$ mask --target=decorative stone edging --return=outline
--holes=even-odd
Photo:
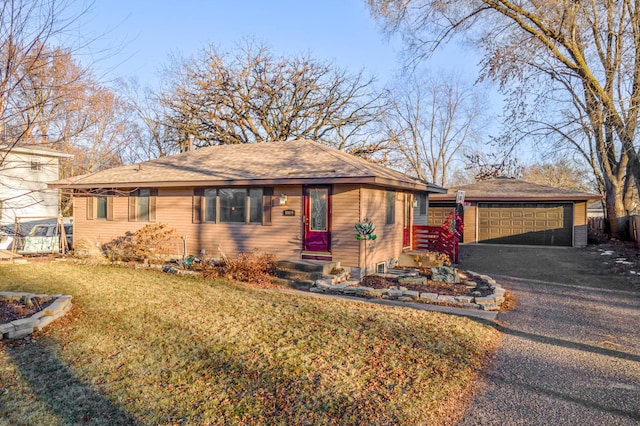
[[[460,274],[465,277],[470,274],[476,280],[481,280],[493,292],[485,296],[474,296],[470,295],[460,296],[442,295],[442,294],[410,290],[402,286],[392,286],[386,289],[376,289],[371,287],[361,286],[359,281],[344,281],[338,282],[332,279],[324,279],[316,280],[309,291],[319,293],[331,293],[396,300],[411,302],[417,302],[444,305],[472,309],[479,309],[489,311],[496,311],[500,309],[500,305],[504,302],[505,290],[490,277],[468,271]],[[467,285],[477,285],[476,281],[466,281]]]
[[[0,333],[1,339],[16,339],[24,337],[36,331],[41,330],[55,320],[65,315],[72,308],[72,296],[68,295],[47,295],[18,292],[0,292],[0,300],[18,300],[24,297],[29,298],[51,298],[55,300],[52,303],[29,317],[16,320],[4,324],[0,324]]]

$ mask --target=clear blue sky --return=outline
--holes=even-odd
[[[118,78],[136,77],[142,87],[158,88],[161,68],[168,63],[172,53],[190,57],[211,42],[226,52],[232,50],[246,38],[254,38],[270,47],[274,54],[285,55],[308,53],[316,60],[331,62],[352,72],[361,71],[376,76],[379,87],[392,82],[401,68],[402,43],[399,37],[390,38],[384,34],[379,24],[371,16],[364,0],[102,0],[94,0],[87,14],[73,27],[71,36],[79,36],[83,39],[96,39],[91,45],[92,54],[82,58],[91,61],[97,77],[106,82]],[[475,52],[456,46],[449,46],[435,54],[430,60],[421,64],[424,69],[455,74],[472,83],[477,79],[479,57]],[[489,91],[490,109],[495,116],[501,112],[501,98],[493,91]],[[73,5],[79,9],[90,4],[92,0],[74,0]],[[498,133],[492,124],[490,132]]]
[[[159,80],[159,71],[174,51],[188,57],[211,42],[227,51],[247,36],[266,44],[277,54],[309,53],[317,60],[330,61],[353,72],[364,69],[366,73],[376,75],[382,84],[392,79],[400,67],[398,56],[402,43],[397,38],[389,40],[369,13],[364,0],[156,0],[96,0],[89,12],[83,19],[79,31],[86,37],[99,37],[93,46],[98,74],[107,78],[136,76],[142,85],[155,87]],[[466,73],[472,81],[475,77],[477,59],[469,59],[469,52],[461,53],[454,48],[437,55],[432,67],[436,69],[450,69]]]

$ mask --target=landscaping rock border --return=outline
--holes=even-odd
[[[391,286],[386,289],[376,289],[360,285],[359,281],[328,279],[324,278],[315,281],[309,291],[317,293],[330,293],[372,298],[378,298],[412,302],[418,302],[472,309],[479,309],[489,311],[498,311],[505,298],[505,291],[492,277],[468,271],[458,273],[466,285],[477,287],[485,286],[492,291],[489,295],[481,296],[468,295],[460,296],[454,296],[435,293],[410,290],[402,286]]]
[[[54,299],[52,303],[29,317],[16,320],[4,324],[0,324],[0,332],[1,340],[8,339],[16,339],[26,337],[35,331],[39,331],[55,320],[65,315],[72,308],[72,296],[68,295],[51,295],[35,294],[23,292],[0,292],[0,300],[19,300],[23,298],[50,298]]]

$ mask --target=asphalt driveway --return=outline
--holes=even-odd
[[[497,320],[505,336],[503,344],[460,425],[640,425],[640,276],[634,275],[635,261],[619,264],[616,259],[629,258],[636,252],[627,250],[623,253],[608,253],[600,247],[581,249],[564,249],[476,245],[461,247],[460,268],[490,275],[517,297],[518,305],[513,311],[499,314]]]

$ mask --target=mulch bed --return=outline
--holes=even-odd
[[[15,320],[28,317],[38,312],[51,303],[53,299],[47,298],[30,298],[31,302],[30,307],[26,305],[24,300],[4,300],[0,301],[0,324],[4,324]]]
[[[401,286],[411,290],[422,292],[436,293],[444,295],[459,296],[469,295],[476,289],[472,287],[468,287],[464,282],[455,284],[429,280],[424,284],[413,284],[407,283],[399,284],[397,278],[386,277],[377,275],[370,275],[363,278],[361,285],[378,289],[386,289],[392,286]],[[491,291],[479,289],[484,297]]]

